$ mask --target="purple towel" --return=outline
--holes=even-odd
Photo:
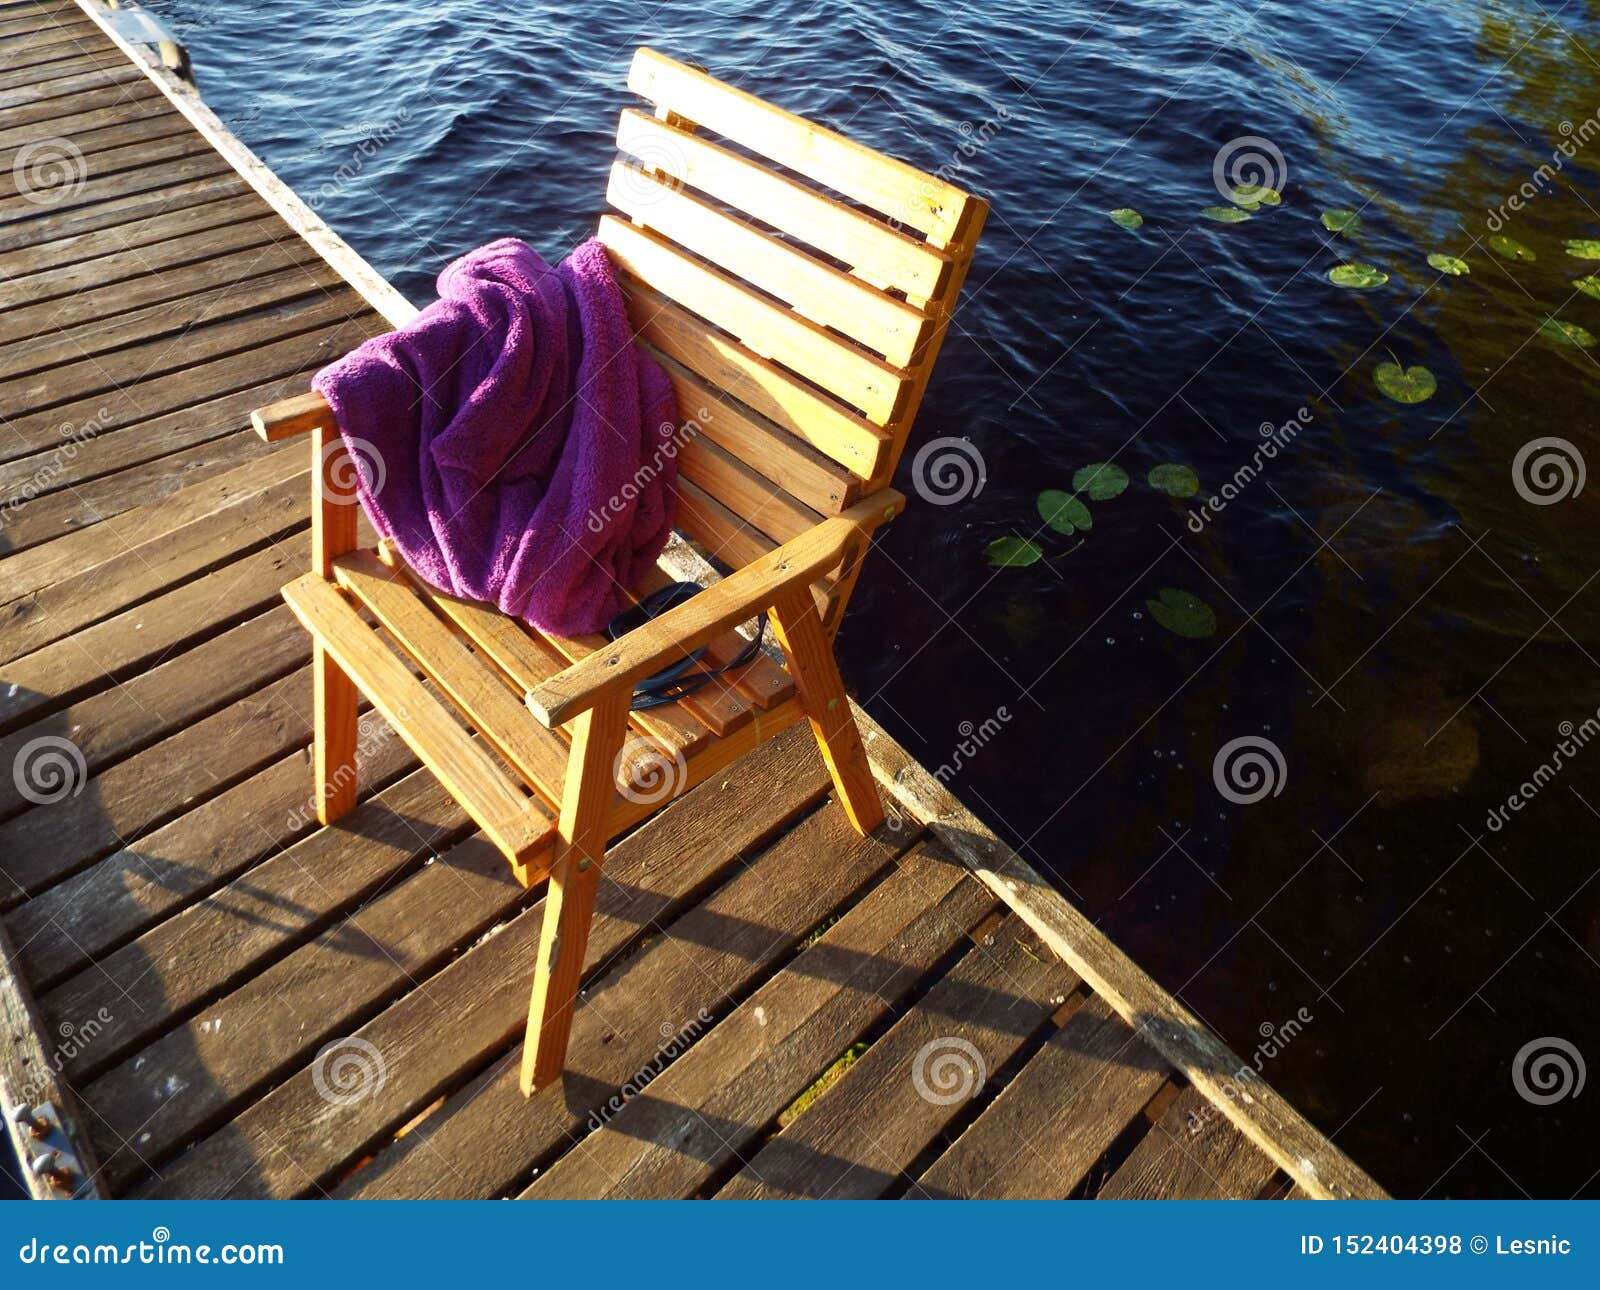
[[[496,604],[502,611],[557,635],[600,631],[624,604],[624,589],[637,583],[664,546],[675,512],[677,417],[672,388],[662,369],[637,347],[604,246],[590,239],[554,270],[520,239],[501,239],[463,256],[444,269],[437,282],[440,298],[400,330],[370,340],[317,374],[312,386],[328,399],[358,470],[358,496],[378,533],[393,540],[407,564],[429,583],[452,594]]]

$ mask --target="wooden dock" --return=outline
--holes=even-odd
[[[413,311],[236,141],[177,76],[107,33],[89,0],[0,0],[0,747],[0,1009],[7,1023],[0,1072],[12,1099],[55,1106],[96,1193],[121,1197],[554,1197],[1373,1196],[1379,1187],[1080,916],[863,715],[875,771],[898,816],[869,839],[850,830],[806,731],[792,731],[671,804],[609,853],[565,1080],[528,1101],[517,1090],[517,1066],[541,904],[381,720],[362,727],[362,806],[333,828],[316,828],[311,791],[309,645],[278,593],[308,563],[308,454],[303,442],[269,448],[248,430],[249,410],[303,389],[312,370]]]

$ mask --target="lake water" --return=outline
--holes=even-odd
[[[849,682],[868,708],[1117,940],[1390,1189],[1436,1196],[1596,1194],[1591,1090],[1574,1100],[1578,1072],[1600,1061],[1600,882],[1594,881],[1600,746],[1585,747],[1600,700],[1600,482],[1573,492],[1585,454],[1595,460],[1596,355],[1546,320],[1600,333],[1600,303],[1572,285],[1599,265],[1568,255],[1565,240],[1600,238],[1600,22],[1592,5],[1539,3],[1298,4],[1089,0],[952,6],[726,0],[690,5],[525,4],[150,0],[182,30],[208,102],[370,260],[420,303],[445,260],[495,236],[518,233],[555,260],[594,228],[631,49],[648,43],[983,193],[994,211],[899,484],[913,491],[912,452],[936,438],[961,437],[984,482],[959,500],[916,500],[869,563],[840,644]],[[1133,481],[1121,496],[1089,503],[1093,527],[1065,536],[1041,524],[1036,496],[1109,459]],[[1227,225],[1201,215],[1226,203],[1213,171],[1229,144],[1283,200]],[[1425,402],[1400,404],[1375,387],[1378,365],[1425,366],[1438,388]],[[984,549],[1007,535],[1035,541],[1044,557],[1029,567],[990,568]],[[1177,501],[1146,483],[1162,463],[1192,468],[1202,495]],[[1325,275],[1346,260],[1374,266],[1387,282],[1342,290]],[[1359,230],[1329,231],[1322,214],[1356,211]],[[1428,265],[1430,252],[1466,261],[1461,277]],[[1143,213],[1135,231],[1107,218],[1118,207]]]

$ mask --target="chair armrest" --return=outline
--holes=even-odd
[[[559,672],[527,694],[527,706],[546,726],[555,727],[592,708],[603,698],[624,686],[630,693],[635,683],[711,641],[718,635],[808,587],[842,561],[848,543],[861,531],[864,522],[851,511],[824,521],[672,609]],[[874,515],[886,504],[880,500],[872,508]],[[890,508],[898,504],[899,496],[894,493]]]
[[[319,427],[332,427],[334,423],[332,410],[326,399],[317,391],[308,392],[285,399],[256,410],[251,414],[251,424],[260,438],[267,443],[277,442],[308,433]]]

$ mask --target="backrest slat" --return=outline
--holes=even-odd
[[[880,427],[891,421],[907,383],[906,374],[791,310],[775,304],[739,281],[682,252],[658,233],[607,215],[602,217],[598,235],[618,267],[742,341],[752,352],[778,362],[861,412]]]
[[[950,272],[950,256],[940,248],[918,240],[838,200],[677,127],[632,109],[623,111],[617,137],[618,147],[644,165],[746,213],[854,269],[866,281],[923,300],[938,295]]]
[[[652,175],[620,161],[614,165],[607,196],[612,205],[682,247],[732,273],[791,306],[800,315],[857,341],[897,367],[906,368],[926,337],[932,322],[924,311],[818,259]]]
[[[685,427],[679,462],[679,527],[720,561],[737,568],[869,497],[897,497],[887,486],[909,435],[988,207],[980,198],[646,48],[634,57],[628,85],[653,103],[654,115],[630,108],[621,115],[607,197],[616,213],[603,216],[598,233],[617,271],[637,338],[660,360],[674,386]],[[832,629],[855,578],[853,560],[843,576],[820,587]]]
[[[942,245],[950,241],[961,223],[970,196],[941,180],[779,108],[654,51],[641,48],[632,62],[628,87],[675,115],[735,142],[930,237]]]

